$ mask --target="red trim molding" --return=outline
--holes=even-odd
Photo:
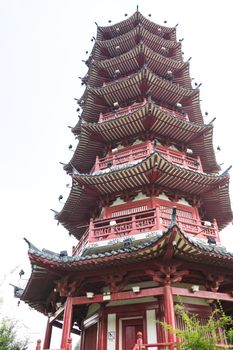
[[[233,302],[233,297],[228,293],[221,293],[217,292],[205,291],[192,292],[187,289],[183,288],[172,287],[171,289],[173,295],[183,296],[195,298],[210,299],[221,300]],[[128,300],[132,299],[136,299],[154,296],[159,296],[164,295],[164,287],[153,288],[143,289],[137,294],[130,291],[120,292],[111,294],[111,299],[108,301]],[[72,304],[75,305],[87,304],[98,303],[106,303],[106,300],[103,300],[103,294],[99,294],[90,299],[84,296],[76,297],[72,297]]]

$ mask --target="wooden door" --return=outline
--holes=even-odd
[[[143,332],[143,319],[142,318],[138,319],[122,320],[122,350],[132,350],[136,342],[136,338],[138,330],[139,331]]]
[[[83,350],[97,350],[97,323],[96,323],[91,326],[85,329],[84,340]]]

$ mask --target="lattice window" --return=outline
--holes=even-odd
[[[179,209],[177,209],[177,216],[185,218],[191,218],[193,217],[193,213],[191,211],[187,211]],[[168,214],[168,215],[170,214],[171,216],[172,212],[172,208],[171,207],[161,206],[160,207],[161,213]]]
[[[134,208],[130,208],[123,210],[117,211],[112,213],[112,217],[116,217],[124,215],[128,215],[131,214],[136,213],[147,210],[148,209],[147,205],[143,205],[143,206],[136,207]]]

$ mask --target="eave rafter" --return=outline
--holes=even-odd
[[[94,60],[100,60],[113,57],[117,55],[123,54],[131,49],[136,45],[141,42],[142,42],[152,50],[161,54],[166,55],[175,59],[182,61],[181,43],[179,42],[163,39],[159,33],[154,34],[149,31],[142,25],[138,25],[138,26],[126,33],[116,38],[113,38],[109,40],[99,41],[101,40],[96,40],[93,49],[91,53],[90,58],[88,65]]]
[[[114,170],[114,168],[91,175],[75,173],[73,176],[74,182],[70,195],[62,211],[57,215],[57,219],[66,227],[75,233],[75,226],[80,225],[85,215],[87,215],[89,206],[92,205],[93,209],[96,205],[98,196],[106,194],[117,194],[137,188],[141,188],[146,185],[152,183],[159,188],[169,188],[175,191],[188,195],[198,195],[205,201],[210,201],[214,206],[209,205],[206,215],[217,220],[220,230],[232,219],[232,214],[230,204],[228,187],[229,185],[229,177],[212,174],[209,175],[181,167],[170,162],[159,154],[155,153],[136,164],[127,165]],[[220,209],[224,207],[225,213]]]
[[[124,248],[124,247],[111,251],[84,256],[62,256],[45,249],[41,250],[30,244],[28,253],[30,261],[34,269],[26,288],[20,298],[38,311],[47,314],[50,300],[55,303],[58,297],[70,295],[75,296],[84,295],[87,286],[95,286],[98,281],[98,287],[109,286],[113,293],[119,292],[130,279],[141,276],[148,281],[152,279],[160,286],[166,284],[179,282],[183,279],[184,283],[188,277],[187,283],[191,280],[200,284],[206,284],[207,291],[231,292],[233,283],[233,254],[222,247],[210,245],[187,236],[178,226],[173,216],[171,224],[167,230],[145,243]],[[60,293],[56,295],[53,291],[55,286]],[[169,259],[165,259],[169,251],[172,250]],[[122,263],[126,268],[122,274]],[[172,243],[171,249],[168,246]],[[56,275],[59,270],[59,277]],[[40,271],[45,271],[42,275]],[[37,288],[39,283],[41,287]]]
[[[79,172],[88,172],[94,163],[96,155],[101,153],[104,149],[104,145],[117,143],[123,139],[135,137],[150,132],[152,138],[168,139],[172,142],[186,144],[193,149],[195,155],[203,155],[201,158],[203,167],[205,172],[216,172],[220,170],[215,158],[213,146],[213,125],[196,124],[174,116],[170,113],[154,103],[147,102],[147,103],[133,112],[121,117],[115,118],[103,123],[84,123],[72,129],[74,133],[80,133],[79,144],[70,162]],[[66,170],[72,171],[72,167],[66,166]],[[94,137],[90,135],[100,135]]]
[[[162,79],[145,67],[137,73],[133,74],[129,77],[100,88],[87,88],[81,99],[83,101],[83,109],[82,118],[87,121],[94,122],[98,121],[99,113],[106,109],[112,109],[115,102],[121,103],[131,99],[140,97],[143,98],[148,94],[150,94],[153,100],[160,101],[175,106],[177,102],[182,104],[184,112],[188,113],[191,121],[203,124],[203,119],[201,113],[199,99],[199,89],[186,89],[165,79]]]
[[[154,275],[152,270],[159,270],[166,276],[166,266],[170,267],[170,272],[175,272],[179,270],[205,271],[206,275],[212,275],[208,280],[214,280],[215,275],[217,279],[222,275],[233,278],[232,268],[233,266],[233,254],[223,248],[208,245],[208,244],[186,236],[176,223],[172,223],[166,231],[146,243],[131,248],[121,248],[112,253],[108,252],[99,253],[85,256],[67,256],[65,260],[57,254],[49,253],[45,253],[38,249],[29,249],[29,256],[31,263],[40,268],[42,267],[48,271],[55,270],[59,269],[61,276],[66,272],[73,273],[79,271],[78,280],[82,281],[84,276],[89,279],[95,277],[98,269],[100,276],[108,276],[108,272],[112,271],[112,275],[119,276],[114,280],[120,282],[125,278],[128,269],[128,276],[133,275],[133,271],[148,271],[150,275]],[[161,259],[167,250],[167,242],[171,241],[171,235],[173,239],[173,256],[166,265]],[[128,267],[123,274],[119,267],[127,260]],[[213,271],[210,267],[211,263],[217,267],[213,275]],[[183,272],[183,277],[186,273],[187,272]],[[108,265],[111,261],[111,267]],[[109,283],[109,277],[106,282]]]
[[[103,26],[98,26],[97,29],[97,40],[105,40],[114,37],[118,37],[124,34],[133,29],[140,24],[144,26],[146,29],[152,33],[156,34],[163,35],[169,34],[170,40],[176,40],[176,27],[166,27],[152,22],[146,18],[138,11],[136,11],[133,15],[126,19],[113,25]]]
[[[163,55],[156,53],[144,44],[140,43],[127,52],[123,54],[113,58],[100,61],[93,60],[85,79],[86,83],[91,87],[102,86],[103,83],[108,82],[114,79],[118,79],[128,75],[141,69],[146,62],[149,68],[158,75],[169,79],[168,72],[172,72],[173,81],[187,88],[191,88],[191,81],[189,75],[189,62],[183,62],[175,60],[171,58],[164,57]]]
[[[130,164],[124,164],[121,166],[111,168],[92,174],[74,174],[74,180],[83,186],[87,185],[97,187],[100,192],[105,193],[118,192],[126,189],[144,185],[151,182],[151,171],[159,174],[152,180],[159,186],[164,186],[179,190],[192,194],[199,195],[211,190],[216,184],[221,185],[229,181],[228,176],[222,176],[202,173],[185,168],[170,162],[160,154],[155,151],[152,155],[139,162]]]

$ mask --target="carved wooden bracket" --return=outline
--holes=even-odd
[[[108,275],[104,277],[104,280],[110,291],[111,290],[113,292],[117,292],[122,291],[126,284],[127,274],[116,274],[114,275]]]
[[[154,184],[149,184],[151,185],[145,185],[142,190],[142,193],[147,195],[148,196],[158,196],[162,191],[160,187],[158,185]]]
[[[120,198],[126,202],[133,200],[137,195],[139,193],[135,191],[124,191],[120,196]]]
[[[206,280],[205,285],[207,289],[212,291],[213,292],[217,292],[220,286],[224,280],[224,276],[219,274],[216,275],[211,273],[209,273],[205,276],[206,278]]]
[[[56,287],[61,297],[62,296],[73,296],[77,295],[77,294],[83,286],[83,283],[84,282],[75,280],[71,281],[69,276],[66,276],[60,280],[56,281],[55,282]]]
[[[105,207],[109,206],[113,203],[116,198],[116,196],[112,195],[108,195],[108,194],[104,196],[101,196],[99,200],[97,201],[98,203],[98,205],[102,206],[100,207]]]
[[[153,279],[153,281],[158,283],[161,285],[170,285],[173,283],[181,282],[184,276],[188,275],[189,271],[188,270],[184,270],[181,268],[179,269],[177,264],[175,265],[162,265],[157,267],[159,268],[155,270],[149,269],[145,270],[145,274]]]

